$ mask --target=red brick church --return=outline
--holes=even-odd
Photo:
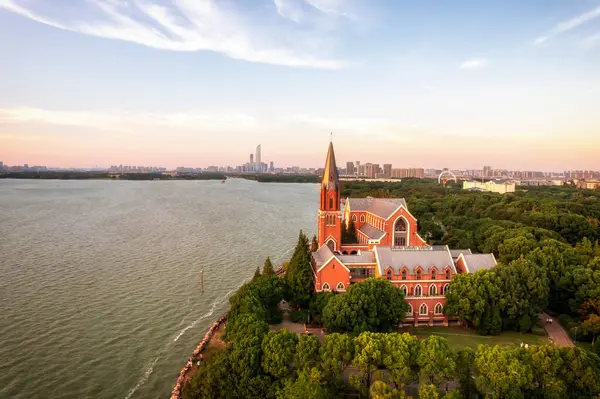
[[[349,285],[369,277],[386,278],[403,290],[410,309],[405,319],[407,323],[435,325],[447,325],[449,319],[443,313],[446,291],[453,276],[458,273],[471,273],[483,268],[491,268],[497,264],[493,254],[472,254],[470,250],[452,250],[445,246],[431,246],[418,234],[417,220],[409,211],[405,200],[400,198],[346,198],[343,211],[340,195],[340,185],[333,146],[330,142],[322,179],[318,217],[318,250],[312,253],[312,261],[315,273],[315,291],[331,291],[344,292]],[[343,223],[348,226],[352,219],[356,228],[358,244],[346,244],[341,241]]]

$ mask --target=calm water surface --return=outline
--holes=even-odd
[[[270,255],[276,264],[290,256],[300,228],[311,235],[315,232],[319,192],[313,184],[268,184],[232,179],[223,184],[218,181],[175,181],[165,182],[0,180],[0,398],[168,398],[179,371],[211,323],[226,310],[229,297]],[[200,287],[200,269],[204,269],[204,294]]]

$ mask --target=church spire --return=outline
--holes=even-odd
[[[333,190],[338,190],[339,186],[339,178],[335,158],[333,146],[333,142],[330,142],[324,169],[323,176],[322,184],[322,188],[326,190],[335,189]]]

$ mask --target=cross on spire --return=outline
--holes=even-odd
[[[330,132],[330,142],[332,142],[332,132]]]

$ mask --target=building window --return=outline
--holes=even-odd
[[[407,313],[407,317],[408,316],[412,317],[413,315],[413,309],[411,304],[408,304],[408,309],[409,309]]]
[[[343,283],[342,282],[338,283],[338,284],[336,288],[337,291],[344,291],[345,289],[345,287]]]
[[[429,288],[429,294],[430,296],[434,296],[437,295],[437,289],[436,285],[432,284],[431,284]]]
[[[392,279],[392,270],[387,270],[387,279],[390,280]]]
[[[431,273],[431,278],[432,280],[436,280],[437,278],[437,272],[435,268],[434,268]]]
[[[333,209],[333,198],[330,198],[329,201],[329,208],[332,209]]]
[[[435,314],[439,315],[443,313],[443,309],[441,304],[439,303],[437,304],[436,305],[434,311]]]
[[[414,296],[421,296],[422,294],[422,289],[420,285],[417,285],[414,290]]]
[[[405,220],[401,217],[399,217],[394,226],[394,245],[397,246],[404,246],[406,245],[407,233],[407,228]]]
[[[324,283],[322,287],[322,290],[325,291],[329,291],[330,289],[330,287],[328,283]]]
[[[407,285],[403,285],[402,284],[401,289],[403,291],[405,298],[408,294],[408,290],[406,286]]]
[[[442,293],[445,295],[449,288],[449,284],[446,284],[443,286]]]
[[[360,222],[365,222],[365,215],[363,215],[365,214],[361,215],[360,220]]]
[[[352,215],[352,221],[355,222],[357,221],[357,219],[356,215]]]
[[[445,274],[445,278],[446,280],[450,280],[451,276],[450,270],[446,270]]]
[[[335,250],[335,244],[333,240],[329,240],[328,242],[327,240],[327,245],[332,252]]]
[[[428,309],[426,304],[424,303],[420,306],[419,313],[421,315],[427,315],[428,313]]]
[[[406,280],[407,276],[407,274],[406,270],[402,270],[401,277],[402,275],[402,280]]]
[[[416,278],[417,280],[421,280],[422,276],[421,270],[420,269],[416,271]]]

